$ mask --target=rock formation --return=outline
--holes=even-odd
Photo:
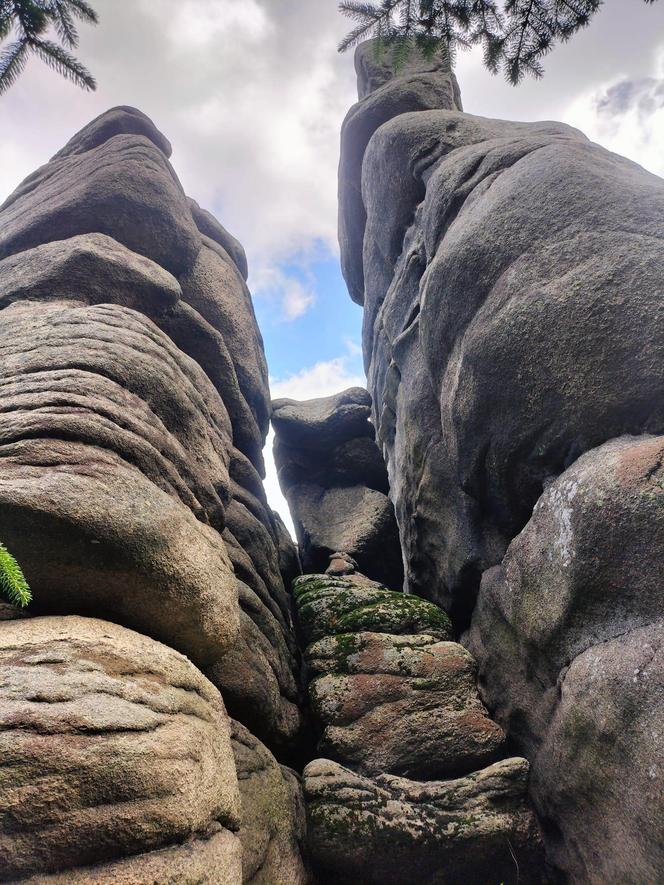
[[[664,760],[662,756],[661,556],[660,453],[664,430],[664,349],[661,283],[664,261],[664,183],[638,166],[589,142],[580,132],[558,123],[513,123],[463,114],[452,74],[415,61],[395,76],[364,47],[357,55],[359,97],[344,123],[340,172],[340,238],[343,268],[352,298],[364,305],[363,345],[377,441],[385,456],[405,564],[407,589],[444,606],[459,634],[472,625],[466,642],[479,661],[482,696],[514,744],[533,763],[530,790],[546,838],[548,860],[556,876],[575,882],[654,882],[664,875],[661,834],[664,823]]]
[[[334,396],[301,402],[285,399],[273,401],[272,421],[276,432],[274,454],[279,480],[293,517],[304,571],[314,573],[324,570],[332,553],[341,551],[355,559],[360,569],[370,577],[401,588],[403,580],[401,552],[393,507],[387,495],[389,487],[384,461],[374,439],[374,428],[370,422],[371,400],[367,391],[361,388],[351,388]]]
[[[359,99],[344,122],[340,168],[341,260],[351,296],[364,306],[363,345],[369,385],[319,400],[270,402],[264,351],[248,289],[245,251],[214,217],[185,195],[169,160],[171,146],[145,115],[131,108],[115,108],[90,123],[0,206],[0,536],[22,564],[35,598],[27,612],[0,602],[0,881],[54,883],[483,885],[487,883],[655,883],[664,878],[664,606],[661,565],[664,540],[664,349],[662,297],[664,182],[559,124],[492,121],[463,113],[458,86],[445,58],[412,58],[396,73],[365,44],[356,53]],[[262,452],[272,414],[279,476],[297,527],[299,551],[265,498]]]
[[[505,757],[504,732],[489,717],[477,694],[475,664],[469,652],[451,640],[451,622],[438,607],[423,600],[393,592],[357,573],[346,576],[306,575],[296,580],[294,587],[301,633],[308,643],[306,657],[311,708],[321,733],[317,750],[325,757],[311,762],[303,772],[309,822],[309,846],[314,866],[322,882],[396,883],[410,885],[497,881],[541,882],[542,862],[539,830],[526,796],[527,760]]]
[[[0,627],[0,713],[6,776],[0,781],[0,879],[51,881],[211,882],[237,885],[242,881],[304,883],[309,878],[300,854],[303,822],[301,790],[297,777],[283,773],[275,759],[299,759],[306,734],[288,585],[300,567],[291,541],[267,504],[261,478],[270,404],[263,348],[246,282],[247,263],[240,244],[210,215],[186,197],[168,160],[170,145],[142,113],[118,107],[93,121],[0,206],[0,304],[2,308],[0,457],[0,535],[23,565],[35,599],[27,617],[17,618],[6,605]],[[276,854],[284,858],[284,873],[274,868]]]

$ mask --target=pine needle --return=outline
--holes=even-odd
[[[32,594],[29,586],[17,561],[0,541],[0,589],[11,603],[21,607],[26,607],[32,600]]]
[[[24,69],[30,52],[35,55],[60,74],[84,89],[92,90],[96,88],[95,80],[86,68],[66,50],[75,48],[78,44],[77,19],[90,24],[97,24],[97,14],[86,0],[0,0],[0,43],[14,32],[15,40],[7,46],[0,46],[0,95],[12,86]],[[59,44],[46,37],[53,30],[59,39]]]
[[[457,51],[478,44],[482,46],[485,66],[495,75],[501,68],[510,84],[517,85],[527,74],[537,78],[543,75],[542,60],[557,43],[565,42],[588,24],[601,7],[603,0],[343,0],[339,5],[340,12],[357,23],[339,46],[341,52],[372,36],[379,41],[377,51],[382,55],[386,47],[393,49],[393,62],[395,70],[402,66],[413,47],[428,60],[438,52],[445,53],[453,66]],[[649,5],[656,0],[644,0]]]

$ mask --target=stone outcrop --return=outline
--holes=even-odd
[[[341,240],[345,259],[363,279],[364,346],[377,437],[386,454],[410,587],[469,617],[482,571],[500,561],[511,539],[522,529],[545,483],[586,450],[622,433],[652,431],[664,425],[660,392],[664,376],[659,330],[658,280],[661,272],[658,242],[664,231],[664,186],[659,178],[587,141],[579,132],[559,123],[523,124],[483,119],[453,110],[423,110],[411,105],[375,131],[364,153],[362,183],[367,220],[355,237]],[[342,155],[355,149],[344,135]],[[406,182],[395,195],[394,181]],[[342,208],[347,200],[342,179]]]
[[[506,759],[463,778],[437,782],[421,782],[384,774],[372,781],[332,761],[321,759],[309,763],[304,772],[305,793],[308,805],[310,846],[323,883],[360,882],[370,885],[454,885],[458,883],[517,882],[539,885],[542,879],[537,828],[532,813],[523,802],[529,766],[524,759]]]
[[[542,861],[538,829],[526,798],[526,759],[497,760],[504,754],[504,732],[489,716],[477,693],[475,663],[468,651],[451,640],[451,626],[446,614],[428,601],[393,592],[357,573],[344,575],[304,575],[294,583],[300,632],[308,646],[305,653],[311,709],[320,730],[318,752],[325,757],[308,764],[303,776],[309,822],[309,843],[315,869],[324,881],[419,883],[436,882],[481,882],[488,873],[500,870],[506,881],[513,881],[516,863],[523,881],[540,881]]]
[[[356,560],[361,571],[372,578],[400,587],[402,583],[402,559],[393,507],[387,495],[389,488],[385,464],[374,439],[374,429],[369,420],[371,401],[367,391],[361,388],[351,388],[333,396],[301,402],[284,399],[274,401],[272,419],[275,430],[274,454],[280,484],[293,515],[304,572],[313,573],[324,571],[331,554],[341,551]]]
[[[279,765],[273,755],[240,723],[232,721],[232,744],[240,792],[242,825],[239,832],[243,855],[243,882],[253,885],[306,885],[313,880],[302,858],[306,853],[306,828],[304,800],[299,776],[292,770]]]
[[[37,875],[57,874],[68,882],[76,867],[94,867],[78,874],[85,881],[176,881],[176,870],[184,868],[184,859],[207,874],[196,881],[240,882],[238,878],[209,878],[212,867],[240,872],[240,804],[229,722],[220,694],[184,656],[151,639],[108,622],[73,616],[13,620],[0,622],[0,746],[4,765],[0,791],[0,878],[4,881]],[[149,869],[152,879],[142,878]]]
[[[280,547],[288,544],[267,505],[262,485],[262,453],[270,407],[264,353],[244,277],[247,263],[240,246],[211,215],[187,199],[168,161],[169,145],[146,117],[133,109],[118,108],[93,121],[47,164],[27,179],[0,208],[0,284],[5,335],[1,352],[3,409],[0,475],[0,533],[24,564],[39,612],[99,615],[146,633],[187,654],[210,674],[236,717],[260,705],[266,714],[250,723],[275,748],[295,745],[303,723],[298,706],[297,667],[289,601],[280,571]]]
[[[660,842],[664,770],[658,734],[661,730],[661,559],[659,501],[659,436],[664,430],[664,372],[661,291],[664,225],[664,182],[641,168],[593,144],[575,129],[557,123],[519,123],[479,118],[461,112],[448,74],[421,63],[417,95],[411,86],[418,62],[391,78],[364,48],[357,60],[359,100],[344,124],[340,170],[340,238],[343,268],[352,298],[364,305],[363,346],[377,442],[385,456],[404,559],[406,588],[445,607],[459,633],[472,625],[468,641],[480,667],[482,697],[517,747],[532,763],[531,793],[539,814],[555,874],[575,882],[658,881],[664,873]]]
[[[342,131],[339,232],[342,264],[352,299],[364,307],[363,346],[369,386],[306,402],[270,399],[265,356],[249,290],[245,250],[221,223],[186,195],[169,161],[171,145],[143,113],[120,106],[94,120],[0,205],[0,538],[18,558],[35,595],[28,611],[0,602],[0,881],[45,883],[197,883],[213,885],[303,885],[332,882],[418,885],[660,882],[664,875],[664,590],[664,349],[662,296],[664,183],[590,142],[568,125],[487,120],[466,114],[446,57],[410,57],[397,73],[366,44],[356,54],[359,98]],[[276,430],[275,461],[296,524],[299,550],[265,498],[263,451],[271,416]]]
[[[290,869],[302,867],[299,793],[274,760],[300,760],[306,733],[290,595],[285,588],[301,570],[294,545],[265,500],[262,453],[271,409],[263,347],[246,281],[247,265],[243,249],[215,218],[186,197],[169,160],[170,146],[146,116],[131,108],[115,108],[90,123],[47,164],[27,178],[0,208],[0,303],[4,328],[0,350],[0,536],[21,562],[35,597],[27,619],[5,606],[0,617],[0,677],[5,757],[13,760],[0,786],[0,878],[50,881],[215,882],[261,881],[258,870],[274,868],[274,853],[290,845]],[[277,823],[256,805],[241,829],[237,779],[225,708],[253,733],[246,739],[267,773],[254,775],[281,796]],[[239,844],[248,826],[255,844],[276,845],[258,859]]]
[[[418,779],[434,779],[453,776],[474,770],[494,760],[503,747],[504,735],[498,725],[489,719],[477,693],[475,664],[470,654],[458,643],[441,641],[427,633],[398,635],[362,631],[323,639],[308,648],[307,661],[312,680],[309,688],[313,713],[325,726],[319,747],[320,754],[349,763],[358,771],[370,775],[388,772]]]
[[[657,881],[664,866],[664,848],[651,835],[664,827],[664,746],[657,736],[664,733],[664,603],[660,559],[664,544],[664,437],[621,437],[585,454],[546,489],[525,529],[512,543],[502,564],[485,573],[470,635],[470,647],[482,663],[480,678],[499,720],[533,759],[532,793],[543,820],[551,822],[551,854],[573,881]],[[614,855],[605,846],[620,843],[630,849]]]

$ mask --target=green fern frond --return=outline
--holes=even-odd
[[[0,541],[0,589],[11,603],[21,607],[26,607],[32,600],[32,594],[29,586],[17,561]]]

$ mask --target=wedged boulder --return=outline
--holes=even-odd
[[[271,753],[241,724],[232,719],[232,745],[236,766],[242,806],[242,825],[239,832],[243,856],[242,882],[253,885],[306,885],[312,881],[305,861],[306,843],[306,818],[302,788],[299,776],[291,770],[279,765]]]
[[[664,760],[661,742],[654,737],[664,725],[664,661],[661,654],[664,602],[661,577],[661,551],[664,547],[664,437],[620,437],[584,455],[546,489],[523,532],[512,542],[502,565],[485,573],[469,637],[469,647],[479,661],[482,695],[500,723],[533,761],[532,797],[544,821],[549,852],[557,867],[575,881],[655,881],[664,867],[659,834],[664,823]],[[607,851],[607,845],[625,845],[626,851]]]
[[[360,485],[349,487],[325,489],[311,484],[299,484],[290,490],[288,500],[296,521],[296,527],[302,553],[304,571],[318,572],[324,568],[331,553],[337,550],[347,551],[356,559],[362,571],[378,579],[399,586],[402,578],[401,556],[392,504],[385,494]]]
[[[375,582],[358,580],[359,576],[337,577],[325,575],[305,575],[294,582],[293,589],[297,608],[298,624],[306,645],[328,635],[366,631],[381,633],[406,634],[424,633],[445,641],[452,638],[451,624],[446,614],[440,609],[427,601],[390,590]]]
[[[389,483],[384,460],[372,436],[353,437],[327,448],[304,448],[284,443],[280,435],[275,445],[276,459],[279,465],[279,483],[286,488],[301,483],[323,487],[346,487],[365,486],[387,496],[389,489]]]
[[[107,130],[98,123],[96,136],[88,143],[81,142],[78,152],[57,156],[26,179],[0,207],[0,259],[55,239],[65,239],[79,234],[98,233],[109,235],[133,251],[150,258],[176,276],[192,267],[201,246],[200,234],[192,218],[185,194],[164,153],[146,135],[127,132],[122,120],[118,120],[118,131]]]
[[[3,776],[0,782],[0,874],[4,881],[34,876],[41,881],[177,881],[187,862],[192,863],[193,881],[238,883],[239,853],[240,800],[230,737],[230,725],[220,694],[184,656],[159,643],[111,623],[78,617],[48,617],[0,622],[0,750],[3,760]],[[219,866],[219,876],[204,868],[210,861]]]
[[[324,450],[357,437],[373,437],[373,429],[368,420],[371,413],[371,398],[364,388],[354,387],[333,395],[305,401],[298,401],[284,398],[272,401],[272,421],[279,438],[288,445],[304,449]]]
[[[476,666],[469,652],[451,640],[451,626],[446,613],[426,601],[389,590],[363,576],[305,575],[294,582],[299,628],[305,643],[310,643],[305,654],[311,709],[322,731],[317,751],[369,775],[385,772],[428,779],[465,773],[496,759],[505,739],[501,728],[489,719],[476,691]]]
[[[421,782],[384,774],[370,780],[324,758],[309,763],[304,772],[310,850],[322,883],[360,882],[372,885],[456,885],[460,882],[479,885],[489,882],[542,883],[542,851],[537,825],[526,799],[528,764],[524,759],[506,759],[458,780]]]
[[[323,572],[331,554],[340,551],[350,555],[364,574],[398,588],[403,583],[403,568],[393,507],[387,495],[389,484],[382,456],[374,440],[374,429],[369,421],[370,399],[364,388],[351,388],[333,396],[309,401],[274,400],[272,420],[275,430],[274,456],[280,483],[294,520],[304,572]]]
[[[496,760],[505,739],[502,729],[489,718],[477,692],[475,662],[469,653],[457,643],[439,641],[425,634],[400,636],[380,633],[358,632],[321,639],[308,648],[306,657],[309,673],[313,678],[309,686],[312,709],[324,729],[317,749],[320,754],[339,761],[364,774],[392,773],[412,778],[432,780],[465,774]]]

